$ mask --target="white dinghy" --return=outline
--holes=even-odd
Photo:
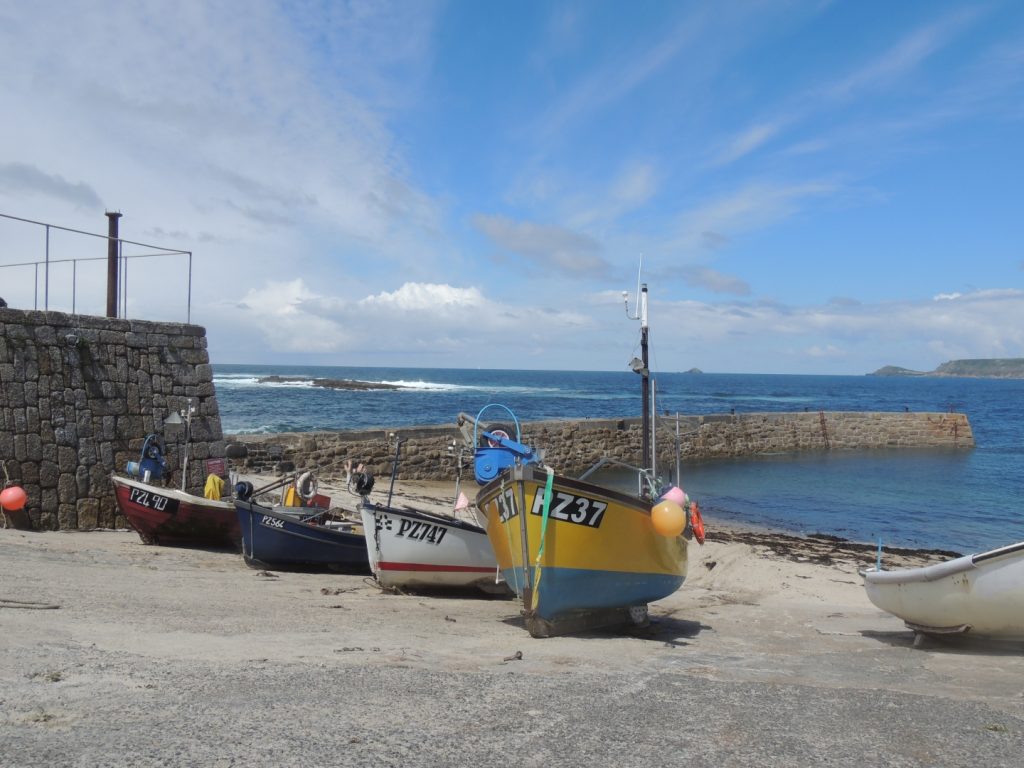
[[[918,633],[928,635],[941,635],[969,632],[973,635],[1008,640],[1024,640],[1024,541],[982,553],[965,556],[926,567],[890,571],[873,569],[862,572],[868,597],[878,607],[904,620],[908,627]]]

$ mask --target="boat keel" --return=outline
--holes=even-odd
[[[932,627],[905,621],[905,626],[914,632],[914,638],[913,647],[920,648],[925,646],[929,639],[936,638],[936,639],[954,635],[963,635],[971,630],[971,625],[965,624],[947,627]]]
[[[551,619],[546,619],[536,615],[530,611],[524,611],[526,627],[532,637],[537,638],[552,637],[598,629],[617,627],[645,627],[650,624],[647,605],[613,608],[571,613]]]

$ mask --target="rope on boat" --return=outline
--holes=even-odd
[[[509,561],[511,565],[510,569],[513,580],[513,586],[515,594],[522,596],[522,588],[518,581],[518,574],[515,568],[515,559],[513,554],[511,536],[511,526],[510,522],[512,518],[507,518],[504,523],[505,529],[505,537],[509,552]],[[500,486],[500,494],[498,498],[504,499],[506,490],[504,475],[502,475]],[[524,562],[523,567],[524,580],[526,579],[528,564]]]
[[[553,482],[554,472],[550,467],[546,467],[547,479],[545,484],[541,528],[541,536],[535,563],[531,610],[536,610],[539,600],[539,587],[541,576],[541,560],[543,555],[551,501],[553,494]]]
[[[59,609],[61,606],[57,604],[50,604],[33,601],[27,601],[4,598],[0,598],[0,608],[38,609],[43,610]]]

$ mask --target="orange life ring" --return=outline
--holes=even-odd
[[[705,529],[697,502],[692,502],[690,508],[689,522],[691,530],[695,539],[697,540],[699,544],[703,545],[705,541]]]

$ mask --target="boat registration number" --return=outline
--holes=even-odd
[[[554,490],[549,510],[549,518],[594,528],[599,527],[604,514],[607,508],[607,503],[580,496]],[[539,489],[534,498],[534,503],[530,514],[537,515],[543,515],[544,503],[544,491]]]
[[[178,501],[146,490],[138,489],[134,487],[130,489],[129,500],[132,503],[146,508],[171,514],[176,513],[178,506]]]
[[[263,515],[261,521],[260,520],[261,525],[268,527],[283,529],[284,525],[284,520],[268,515]]]
[[[549,508],[549,518],[597,529],[600,525],[608,505],[604,502],[564,492],[556,491],[552,494],[551,504]],[[499,521],[503,523],[518,515],[519,511],[514,492],[511,487],[496,499]],[[531,515],[542,516],[544,507],[544,489],[539,489],[535,495]]]
[[[442,526],[430,524],[424,522],[402,519],[396,536],[415,540],[428,542],[434,544],[440,544],[448,530]]]

